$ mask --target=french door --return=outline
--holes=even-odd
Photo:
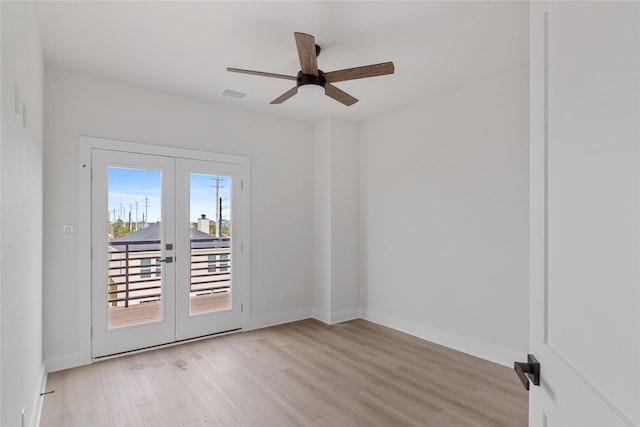
[[[241,246],[242,220],[241,208],[241,166],[237,164],[98,149],[92,149],[92,354],[94,358],[242,328]]]

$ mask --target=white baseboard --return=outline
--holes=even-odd
[[[251,317],[246,322],[243,328],[244,331],[258,329],[301,320],[312,317],[312,309],[309,307],[305,307],[301,308],[295,309],[284,312],[272,313],[264,315]]]
[[[50,373],[66,369],[87,365],[92,363],[91,354],[84,354],[80,352],[76,352],[74,353],[70,353],[57,356],[49,357],[46,360],[46,371]]]
[[[360,318],[362,317],[360,309],[356,307],[356,308],[347,309],[345,310],[335,311],[331,313],[331,324],[334,324],[348,321]]]
[[[312,317],[326,324],[330,325],[357,319],[362,317],[361,312],[359,308],[354,308],[333,312],[324,311],[313,309]]]
[[[509,367],[513,367],[513,362],[523,358],[523,353],[457,334],[421,323],[401,318],[372,310],[367,310],[364,318],[369,321],[398,330],[425,340],[429,341],[502,365]]]
[[[40,421],[42,409],[43,398],[42,394],[45,390],[47,377],[46,364],[42,363],[39,375],[40,380],[38,382],[31,406],[30,405],[31,410],[30,411],[29,418],[26,425],[35,427],[40,425]]]
[[[313,308],[312,311],[312,316],[313,318],[322,322],[326,324],[331,324],[331,314],[330,312]]]

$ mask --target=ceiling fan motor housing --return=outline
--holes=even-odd
[[[324,73],[320,70],[318,70],[318,76],[313,75],[309,74],[305,74],[299,71],[297,75],[296,85],[298,88],[302,86],[312,84],[320,86],[324,88],[326,83],[326,78],[325,80]]]

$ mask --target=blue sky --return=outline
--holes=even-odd
[[[162,220],[160,210],[160,200],[161,178],[160,171],[110,167],[108,174],[108,184],[109,188],[108,205],[111,222],[114,217],[114,208],[116,220],[120,217],[124,220],[128,220],[129,211],[132,206],[132,219],[136,221],[136,213],[135,206],[138,202],[138,220],[142,221],[145,210],[145,196],[148,201],[148,222],[154,222]],[[189,218],[192,223],[204,213],[210,219],[215,219],[215,176],[191,174],[190,181],[190,196],[191,200]],[[222,215],[223,219],[229,219],[229,201],[230,178],[220,176],[220,195],[223,199],[222,203],[223,209]]]
[[[215,220],[215,190],[216,181],[214,176],[206,175],[191,174],[190,179],[190,221],[194,222],[204,214],[210,219]],[[222,197],[222,217],[224,221],[229,219],[229,212],[230,200],[229,196],[230,182],[230,177],[221,176],[219,182],[219,197]]]

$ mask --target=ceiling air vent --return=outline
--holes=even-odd
[[[244,97],[248,94],[237,91],[229,89],[225,89],[222,93],[222,95],[240,99],[244,98]]]

